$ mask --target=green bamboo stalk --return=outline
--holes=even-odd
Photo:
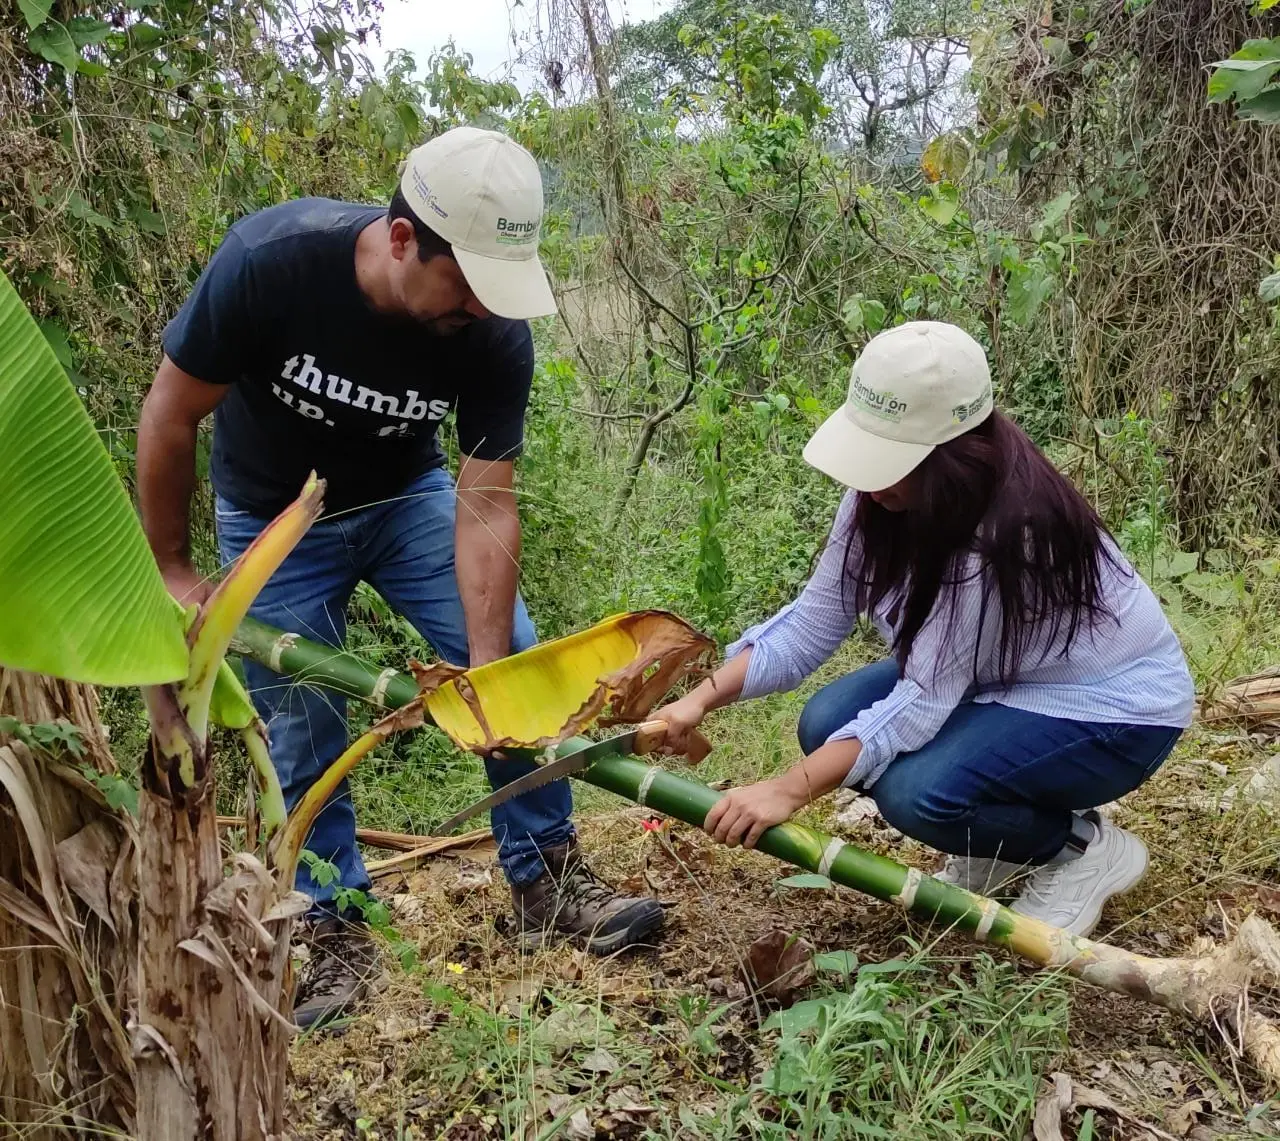
[[[758,842],[759,849],[785,862],[825,876],[834,882],[894,904],[923,920],[941,923],[986,943],[1003,947],[1042,967],[1058,969],[1100,988],[1146,1000],[1202,1021],[1227,1025],[1266,1079],[1280,1088],[1280,1032],[1247,1003],[1247,982],[1259,963],[1280,963],[1280,940],[1268,925],[1253,917],[1245,921],[1232,943],[1200,958],[1150,958],[1070,933],[1016,913],[997,903],[807,826],[788,822],[766,830]],[[232,647],[278,672],[298,674],[311,684],[329,687],[384,709],[410,703],[418,694],[413,678],[393,670],[379,670],[353,656],[247,619]],[[603,758],[575,775],[581,780],[698,827],[722,794],[697,782],[629,757]],[[573,737],[558,747],[562,755],[589,743]]]
[[[395,670],[381,670],[353,654],[279,630],[247,616],[241,622],[232,640],[231,652],[247,657],[279,673],[291,676],[300,682],[314,684],[386,709],[393,709],[407,704],[417,696],[418,688],[411,675]]]

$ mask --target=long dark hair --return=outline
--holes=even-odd
[[[1048,647],[1065,634],[1059,651],[1064,657],[1082,629],[1091,627],[1107,612],[1100,598],[1101,561],[1116,562],[1105,540],[1107,533],[1095,511],[1024,433],[998,410],[962,436],[938,446],[904,482],[908,510],[891,512],[865,494],[859,495],[848,538],[845,585],[856,613],[871,613],[891,592],[905,588],[893,649],[903,675],[914,641],[946,586],[956,586],[977,572],[985,578],[982,619],[986,621],[990,604],[998,602],[1002,619],[998,676],[1005,689],[1017,681],[1026,653],[1040,635]],[[969,557],[977,554],[980,570],[974,571]]]

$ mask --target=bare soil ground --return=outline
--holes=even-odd
[[[317,1034],[296,1044],[290,1129],[303,1139],[479,1138],[591,1138],[694,1137],[680,1122],[713,1120],[728,1097],[745,1090],[768,1064],[772,1037],[760,1027],[771,1005],[753,991],[744,963],[750,943],[774,927],[804,937],[820,951],[848,950],[863,964],[921,952],[962,972],[975,952],[970,943],[907,920],[890,907],[847,890],[779,891],[775,881],[788,870],[765,855],[716,848],[703,834],[680,824],[655,832],[643,828],[648,812],[589,796],[579,829],[599,875],[632,891],[653,893],[667,905],[667,926],[657,946],[601,961],[563,944],[525,953],[510,934],[506,889],[491,853],[443,859],[377,887],[392,906],[397,931],[418,951],[414,970],[394,970],[391,988],[339,1032]],[[1188,954],[1204,939],[1222,940],[1251,911],[1280,917],[1279,833],[1270,809],[1240,791],[1275,745],[1257,737],[1192,733],[1152,782],[1114,809],[1115,818],[1145,838],[1152,855],[1150,874],[1136,891],[1110,905],[1103,921],[1110,940],[1152,955]],[[1280,1116],[1236,1048],[1220,1035],[1142,1003],[1065,982],[1072,997],[1065,1046],[1046,1074],[1044,1097],[1055,1096],[1049,1073],[1059,1073],[1062,1130],[1043,1139],[1145,1139],[1280,1136]],[[936,855],[869,820],[846,836],[927,869]],[[814,822],[836,828],[828,811]]]

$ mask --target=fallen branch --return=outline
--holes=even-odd
[[[1280,667],[1271,667],[1259,673],[1237,679],[1225,687],[1212,703],[1199,709],[1198,720],[1202,722],[1229,721],[1243,722],[1251,728],[1280,724]]]
[[[411,871],[434,856],[451,851],[470,851],[496,849],[496,842],[490,829],[483,829],[461,835],[440,838],[400,855],[367,864],[366,869],[371,878],[375,879],[400,872]]]
[[[1259,916],[1248,917],[1228,944],[1187,958],[1151,958],[1069,933],[1013,912],[1002,905],[811,828],[788,822],[765,831],[758,848],[781,860],[828,877],[835,882],[892,903],[921,919],[943,923],[984,943],[1003,947],[1039,966],[1061,971],[1103,989],[1150,1002],[1216,1028],[1228,1043],[1248,1058],[1272,1088],[1280,1088],[1280,1030],[1250,1006],[1250,985],[1280,986],[1280,936]],[[605,758],[577,774],[577,778],[698,827],[723,793],[632,758]],[[337,660],[334,651],[256,624],[253,657],[284,673],[304,669],[311,684],[326,685],[327,663]],[[342,655],[332,683],[344,692],[387,707],[411,701],[418,689],[409,675],[380,673],[348,655]],[[361,692],[351,683],[358,676],[378,681]],[[573,737],[560,746],[561,752],[579,748],[585,742]]]
[[[401,852],[416,852],[437,841],[439,838],[400,832],[365,828],[356,828],[356,840],[367,846],[383,850]],[[217,821],[219,828],[245,828],[245,819],[240,816],[218,816]],[[467,836],[450,838],[462,841],[466,840]]]

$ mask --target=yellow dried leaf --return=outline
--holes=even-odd
[[[944,134],[936,137],[926,146],[921,156],[921,168],[927,182],[936,183],[943,181],[958,182],[963,178],[969,162],[969,148],[963,139],[955,134]]]
[[[425,705],[435,723],[459,746],[479,752],[505,747],[541,748],[557,744],[592,724],[608,706],[611,721],[636,723],[714,646],[711,640],[675,615],[655,610],[616,615],[590,628],[465,672],[430,670],[418,674]]]

